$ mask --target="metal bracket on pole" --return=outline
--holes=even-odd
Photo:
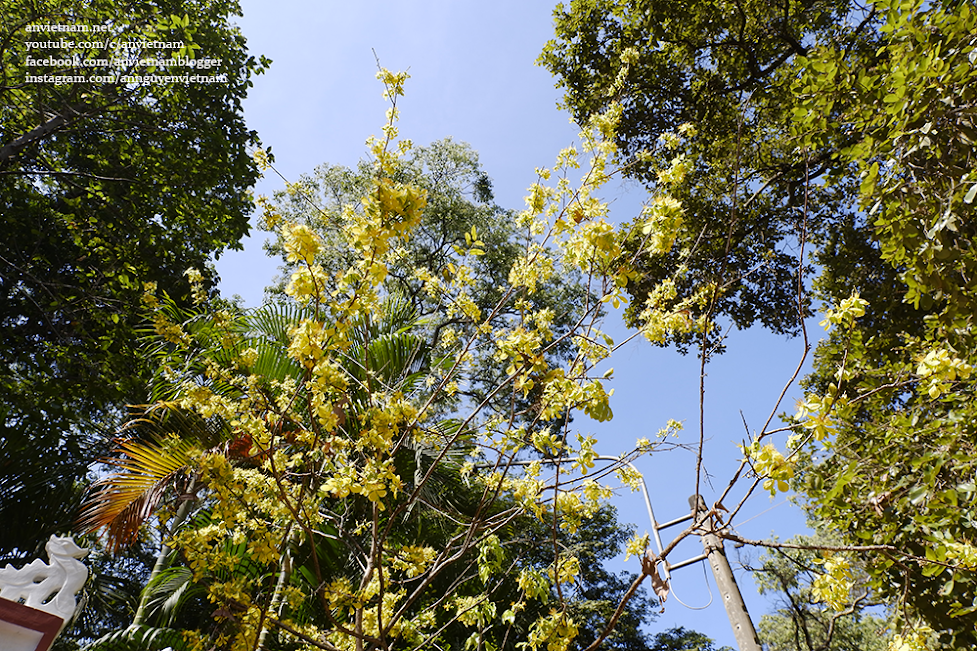
[[[713,517],[703,521],[706,530],[700,535],[705,552],[709,561],[740,651],[761,651],[759,639],[724,551],[723,541],[715,532]],[[694,517],[698,517],[698,513],[706,513],[706,506],[702,496],[694,495],[688,499]]]
[[[636,471],[641,479],[641,488],[648,514],[651,521],[654,539],[658,550],[655,563],[661,561],[663,570],[662,576],[667,585],[670,580],[670,570],[678,569],[708,559],[712,568],[729,619],[740,651],[761,651],[760,642],[725,554],[722,540],[716,533],[714,522],[712,517],[699,521],[700,514],[706,514],[708,510],[702,497],[696,494],[688,499],[692,513],[659,525],[655,517],[648,489],[643,476],[632,464],[617,457],[600,455],[594,458],[603,461],[609,461],[626,465]],[[702,541],[705,553],[674,564],[659,558],[664,550],[660,535],[661,530],[689,521],[693,520],[698,525],[704,526],[705,530],[699,534]],[[529,461],[516,461],[512,465],[528,465]],[[576,461],[578,458],[568,458],[561,461]]]

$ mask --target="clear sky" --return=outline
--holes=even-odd
[[[253,55],[265,54],[274,61],[268,72],[256,78],[244,111],[249,124],[272,149],[276,167],[291,181],[322,163],[353,165],[366,155],[365,137],[380,133],[385,111],[374,52],[386,69],[410,71],[405,97],[400,100],[400,133],[420,146],[448,136],[472,144],[493,182],[497,201],[502,207],[521,208],[526,189],[536,178],[534,167],[552,165],[558,151],[575,140],[578,130],[556,106],[561,96],[548,72],[533,64],[552,31],[552,3],[537,0],[481,2],[436,0],[389,2],[376,1],[244,0],[244,17],[238,20]],[[715,478],[701,490],[708,501],[721,493],[741,457],[736,445],[745,438],[744,419],[751,431],[761,428],[804,351],[800,340],[788,341],[760,330],[731,334],[729,352],[708,366],[705,398],[706,468]],[[685,422],[684,442],[697,441],[699,425],[699,361],[634,340],[609,363],[615,368],[614,420],[600,425],[580,416],[574,424],[583,432],[598,434],[602,454],[618,454],[630,448],[638,437],[653,435],[670,417]],[[678,451],[643,459],[638,465],[646,477],[660,523],[688,513],[687,498],[695,491],[694,455]],[[243,251],[225,254],[217,263],[225,295],[239,294],[248,305],[258,305],[279,264],[265,257],[260,247],[266,235],[255,231]],[[749,538],[788,537],[804,530],[804,516],[781,496],[772,501],[760,490],[737,521],[736,530]],[[711,577],[708,582],[715,597],[705,610],[690,610],[670,597],[652,632],[680,625],[704,632],[721,644],[736,647],[726,615]],[[710,599],[701,564],[677,571],[673,583],[674,595],[690,606],[704,606]],[[610,191],[614,221],[631,219],[644,197],[639,187],[626,185]],[[634,494],[614,498],[621,520],[636,523],[640,532],[649,528],[642,500]],[[770,607],[744,572],[736,573],[755,623]],[[673,563],[701,552],[695,539],[669,558]],[[269,176],[256,190],[269,195],[283,183]],[[793,388],[778,411],[792,411],[800,390]],[[609,328],[616,341],[627,338],[618,318]],[[738,551],[728,546],[727,552],[735,570]],[[627,569],[640,571],[634,557]],[[821,330],[814,324],[810,335],[816,338]],[[741,550],[755,559],[758,551]]]

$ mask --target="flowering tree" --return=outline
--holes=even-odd
[[[169,532],[163,556],[178,555],[184,566],[158,571],[150,586],[202,586],[214,620],[196,620],[187,632],[158,638],[188,648],[254,649],[293,643],[331,650],[415,647],[569,648],[579,628],[568,609],[581,559],[560,542],[596,513],[612,491],[606,479],[613,472],[634,488],[640,479],[627,465],[638,456],[669,444],[663,439],[676,425],[664,425],[660,440],[642,440],[610,466],[597,467],[596,439],[570,432],[569,415],[578,412],[597,420],[610,419],[609,393],[594,369],[615,346],[599,329],[603,304],[619,305],[631,271],[621,244],[636,236],[658,251],[669,248],[681,223],[681,206],[662,190],[634,223],[615,229],[595,192],[609,179],[615,111],[594,118],[581,135],[587,166],[572,147],[561,152],[555,171],[541,169],[516,225],[528,235],[495,305],[483,311],[469,294],[472,262],[486,252],[476,228],[441,274],[419,267],[412,271],[425,292],[465,327],[443,330],[435,343],[418,337],[417,313],[383,287],[385,276],[418,225],[427,197],[423,189],[393,178],[410,143],[397,141],[396,104],[407,75],[380,72],[391,106],[383,137],[370,139],[374,173],[359,205],[346,205],[340,216],[352,259],[344,269],[328,274],[317,260],[321,240],[306,224],[282,223],[282,245],[294,269],[285,291],[300,307],[240,316],[224,308],[180,318],[167,300],[146,294],[155,319],[160,367],[154,405],[135,425],[148,433],[123,445],[117,464],[123,469],[94,488],[85,523],[130,537],[153,511]],[[554,334],[554,310],[533,305],[531,297],[551,275],[578,273],[588,286],[585,303],[572,326]],[[710,290],[680,303],[665,282],[645,312],[647,337],[706,328],[706,320],[691,315]],[[487,351],[506,368],[505,377],[480,401],[460,401],[445,418],[442,400],[463,391],[476,350]],[[529,562],[513,528],[535,520],[552,550],[545,565]],[[529,421],[495,398],[535,392],[540,396]],[[651,561],[619,603],[593,647],[606,638],[644,577],[657,571]],[[148,589],[135,625],[144,624],[145,612],[162,604]],[[678,184],[687,163],[679,156],[665,173]],[[558,346],[572,351],[562,364],[547,354]],[[167,506],[166,485],[176,485],[181,499]],[[635,539],[629,549],[640,554],[644,543]]]
[[[698,162],[681,197],[689,219],[669,256],[639,262],[647,273],[629,287],[638,300],[684,262],[675,257],[688,246],[701,251],[684,276],[680,292],[710,277],[725,288],[715,310],[738,325],[758,321],[778,333],[800,327],[798,270],[816,276],[809,295],[827,306],[827,337],[819,346],[791,432],[767,425],[744,447],[765,488],[775,493],[789,486],[806,495],[815,524],[840,535],[839,544],[826,552],[811,592],[842,612],[857,605],[851,568],[864,567],[876,598],[893,606],[893,649],[974,648],[977,613],[973,511],[975,498],[973,414],[974,210],[975,75],[977,14],[973,2],[807,0],[791,3],[715,0],[701,2],[576,0],[555,10],[556,39],[546,46],[540,61],[559,77],[567,105],[580,120],[617,99],[627,106],[616,136],[623,152],[639,150],[673,124],[692,120],[704,135],[692,146]],[[621,53],[634,46],[640,51],[628,84],[621,92],[608,88],[623,64]],[[815,265],[786,254],[800,242],[809,249]],[[655,181],[656,171],[637,168],[631,176]]]
[[[168,417],[192,424],[199,435],[130,444],[121,463],[140,471],[160,462],[127,497],[110,478],[95,493],[122,508],[90,511],[92,523],[137,523],[158,503],[163,480],[182,478],[180,507],[158,512],[170,529],[168,543],[183,561],[184,585],[200,585],[215,617],[192,625],[179,642],[190,648],[252,649],[293,644],[328,649],[570,647],[580,627],[568,608],[581,561],[561,543],[561,532],[576,532],[610,494],[609,473],[635,487],[640,479],[627,464],[639,455],[665,447],[665,439],[642,440],[608,467],[598,466],[597,440],[570,431],[570,414],[610,419],[608,376],[596,370],[616,346],[599,328],[602,306],[619,307],[636,280],[645,284],[646,301],[632,309],[640,333],[653,342],[700,341],[702,364],[722,338],[713,322],[729,297],[722,273],[700,282],[682,276],[697,247],[674,245],[694,239],[676,191],[697,161],[680,153],[696,131],[685,124],[624,164],[652,166],[657,185],[640,216],[618,227],[610,223],[598,190],[610,176],[619,103],[591,116],[581,137],[586,165],[572,147],[561,152],[554,170],[541,169],[515,225],[527,234],[493,305],[480,305],[471,294],[472,265],[487,249],[474,228],[438,273],[417,264],[410,278],[459,328],[444,328],[434,340],[413,336],[422,325],[383,284],[419,225],[428,195],[396,174],[410,144],[397,140],[396,107],[406,76],[381,72],[391,107],[383,137],[370,140],[374,165],[359,204],[345,204],[338,213],[349,262],[328,272],[319,261],[320,237],[307,224],[281,223],[281,244],[293,268],[285,291],[302,309],[264,325],[221,311],[188,321],[168,316],[164,300],[156,304],[156,329],[165,350],[156,405],[160,433]],[[720,536],[747,543],[790,548],[790,544],[743,540],[729,529],[748,499],[761,488],[775,495],[802,477],[838,522],[857,512],[856,538],[837,545],[811,544],[824,552],[809,592],[830,608],[850,606],[854,553],[876,562],[864,565],[871,576],[906,576],[920,585],[946,571],[952,577],[944,595],[954,609],[941,623],[973,614],[965,602],[975,550],[947,505],[974,492],[964,478],[968,446],[961,444],[950,475],[930,471],[920,488],[897,482],[892,491],[867,497],[859,510],[848,510],[857,472],[857,433],[873,423],[871,409],[895,419],[890,436],[904,435],[903,391],[914,391],[916,415],[940,413],[933,426],[953,423],[972,365],[954,349],[934,347],[935,329],[879,380],[867,359],[858,320],[873,316],[872,307],[858,292],[831,290],[832,306],[824,317],[834,345],[819,358],[821,378],[786,428],[768,422],[743,445],[741,465],[714,503],[658,555],[647,551],[647,539],[635,538],[627,547],[642,558],[642,574],[625,594],[590,649],[600,645],[645,577],[664,595],[658,568],[679,540],[718,522]],[[552,327],[558,315],[530,300],[550,276],[577,273],[588,288],[578,315],[559,333]],[[544,565],[526,563],[512,532],[528,519],[545,528],[553,554]],[[465,389],[476,354],[490,355],[505,367],[505,375],[481,400]],[[876,527],[882,538],[863,537],[865,517],[884,518],[896,499],[900,508],[933,505],[913,526]],[[636,255],[669,257],[674,272],[651,282],[636,269]],[[927,631],[906,619],[894,648],[922,648]],[[610,96],[622,87],[638,54],[625,48]],[[913,537],[931,521],[946,526],[921,547]],[[797,315],[806,310],[802,281],[794,279]],[[515,406],[532,391],[538,396],[528,414]],[[704,431],[700,428],[697,449],[701,477]],[[922,589],[902,596],[906,604],[929,593]],[[560,345],[570,352],[558,360],[548,354]]]

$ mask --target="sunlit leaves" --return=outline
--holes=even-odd
[[[626,546],[626,559],[635,556],[642,557],[645,553],[648,547],[650,539],[650,535],[646,533],[641,536],[633,536],[628,542]]]
[[[151,516],[163,498],[170,481],[185,471],[197,446],[191,441],[168,437],[160,441],[125,441],[120,444],[121,455],[112,463],[118,469],[109,477],[92,486],[87,508],[80,514],[78,526],[85,530],[104,529],[110,550],[117,550],[132,544],[138,535],[141,527]]]
[[[916,372],[921,379],[929,379],[924,385],[929,396],[934,399],[938,398],[949,390],[950,384],[959,378],[968,379],[973,369],[971,365],[961,359],[951,356],[947,350],[940,348],[928,352],[918,365]]]
[[[853,585],[853,578],[849,561],[843,555],[834,554],[822,560],[823,573],[816,577],[811,587],[811,591],[814,597],[836,611],[841,612],[848,607],[850,600],[850,595]]]
[[[829,308],[825,313],[825,318],[820,323],[827,331],[834,325],[846,325],[851,326],[855,319],[864,316],[868,301],[860,298],[856,290],[849,298],[843,300],[837,308]]]
[[[773,444],[760,445],[758,441],[754,441],[750,446],[743,448],[748,456],[754,471],[758,477],[765,478],[762,485],[773,497],[778,491],[785,492],[789,489],[789,481],[794,475],[794,461],[784,456]]]

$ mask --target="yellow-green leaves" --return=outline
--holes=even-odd
[[[574,147],[560,151],[554,170],[539,169],[523,214],[499,229],[490,221],[466,222],[433,247],[424,212],[440,215],[446,197],[421,176],[412,176],[405,143],[395,144],[397,109],[391,105],[382,137],[370,140],[373,162],[343,199],[309,216],[286,204],[279,213],[266,206],[266,221],[279,229],[278,246],[288,264],[287,305],[261,312],[208,315],[206,346],[199,346],[202,318],[184,329],[161,316],[157,328],[173,350],[169,370],[176,405],[205,421],[217,440],[188,463],[202,480],[208,516],[185,526],[172,541],[224,614],[219,646],[252,646],[263,631],[284,622],[283,644],[292,630],[345,651],[357,648],[428,648],[464,629],[470,644],[484,649],[500,637],[499,624],[512,625],[527,648],[563,651],[574,639],[578,626],[566,614],[585,562],[564,541],[580,535],[613,492],[602,480],[614,472],[634,490],[642,479],[630,462],[659,445],[646,439],[608,464],[595,437],[571,431],[571,417],[581,412],[598,421],[611,420],[612,371],[602,364],[616,345],[600,328],[604,304],[618,305],[637,273],[622,244],[638,232],[659,253],[669,250],[682,227],[682,206],[663,191],[636,224],[614,225],[599,190],[609,177],[618,106],[590,121],[581,138],[588,163]],[[688,302],[677,299],[674,282],[664,281],[653,306],[669,329],[692,328]],[[546,561],[527,563],[522,541],[504,537],[527,524],[541,533]],[[406,75],[381,72],[391,104],[402,94]],[[314,179],[304,179],[285,191],[296,203],[314,193]],[[688,165],[678,153],[662,183],[678,184]],[[571,299],[552,299],[551,291],[579,281],[582,287]],[[518,599],[504,607],[491,597],[513,589],[518,584]],[[415,245],[429,252],[422,263],[410,258]],[[471,369],[489,369],[491,387]],[[233,579],[246,565],[249,581]],[[559,602],[541,615],[540,602]],[[661,436],[679,428],[671,422]]]
[[[391,568],[402,571],[409,579],[423,574],[434,561],[437,556],[437,551],[430,547],[419,545],[405,545],[391,555],[390,564]]]
[[[314,261],[315,256],[321,248],[320,237],[305,224],[288,224],[283,229],[284,246],[286,253],[286,259],[290,262],[304,262],[310,264]]]
[[[696,318],[694,314],[702,312],[717,290],[712,284],[698,288],[695,293],[678,301],[675,283],[669,278],[661,282],[650,292],[644,309],[639,316],[639,321],[642,325],[641,330],[646,339],[654,343],[664,343],[670,335],[687,333],[695,331],[701,332],[710,326],[704,315]]]
[[[540,283],[546,282],[555,272],[554,262],[548,251],[538,243],[531,243],[525,255],[519,258],[510,270],[508,280],[510,285],[515,288],[525,288],[528,294],[533,294]]]
[[[650,538],[649,534],[645,533],[640,537],[636,535],[629,540],[626,546],[626,560],[633,556],[643,557],[649,544]]]
[[[311,368],[324,356],[327,345],[325,324],[309,319],[303,319],[298,325],[291,328],[289,334],[291,341],[288,350],[290,356],[303,365]]]
[[[578,629],[575,623],[565,612],[553,610],[549,616],[540,619],[531,627],[528,643],[529,647],[535,651],[544,647],[548,651],[565,651],[578,633]]]
[[[925,390],[928,395],[934,399],[938,398],[949,390],[950,384],[958,379],[968,379],[973,369],[971,365],[960,359],[951,355],[946,349],[938,348],[928,352],[920,361],[916,371],[920,379],[928,381],[920,383],[920,388]]]
[[[519,587],[525,594],[527,598],[543,601],[544,603],[548,600],[550,592],[550,583],[542,573],[536,570],[524,569],[520,571],[517,581]]]
[[[824,572],[815,579],[812,585],[811,590],[814,597],[836,611],[841,612],[849,606],[851,590],[854,584],[850,561],[843,554],[832,554],[821,561]]]
[[[844,325],[851,326],[855,319],[864,316],[866,307],[869,302],[859,297],[858,291],[854,291],[850,297],[843,300],[837,308],[830,308],[825,313],[825,317],[820,323],[826,330],[830,330],[833,325]]]
[[[655,197],[650,205],[645,207],[642,212],[643,224],[640,231],[647,237],[645,242],[647,252],[653,255],[663,255],[671,250],[683,224],[683,211],[681,202],[667,195]]]
[[[928,643],[928,635],[934,633],[928,626],[920,626],[917,630],[894,634],[888,646],[889,651],[931,651],[931,647]]]
[[[404,85],[406,81],[411,76],[405,72],[392,72],[386,69],[382,69],[377,73],[376,78],[382,82],[385,88],[384,94],[384,98],[391,101],[395,101],[396,97],[404,95]]]
[[[478,554],[477,563],[479,576],[483,583],[487,583],[492,575],[500,572],[505,558],[505,554],[501,544],[501,541],[497,535],[493,534],[483,539],[478,546]]]
[[[798,404],[796,417],[804,428],[811,432],[817,441],[821,441],[835,432],[837,427],[831,412],[835,402],[829,395],[823,398],[812,394]]]
[[[789,490],[789,481],[794,475],[794,466],[793,461],[787,458],[772,444],[766,444],[761,447],[758,441],[754,441],[750,446],[743,448],[748,456],[754,471],[758,477],[766,477],[763,483],[764,489],[769,491],[772,497],[777,491],[784,492]]]

